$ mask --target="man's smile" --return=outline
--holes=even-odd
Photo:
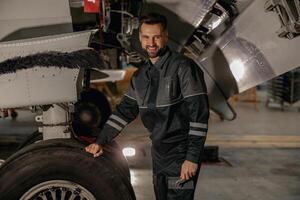
[[[151,52],[156,52],[158,48],[157,46],[147,46],[146,49]]]

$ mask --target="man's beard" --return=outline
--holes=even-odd
[[[149,58],[155,58],[161,56],[165,53],[166,47],[165,45],[164,47],[163,47],[159,49],[155,52],[151,52],[147,50],[147,48],[148,48],[150,47],[146,47],[146,49],[144,49],[143,49],[146,54]]]

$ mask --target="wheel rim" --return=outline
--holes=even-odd
[[[2,159],[1,159],[0,160],[0,166],[6,161]]]
[[[76,183],[70,181],[62,180],[50,180],[52,181],[47,181],[34,186],[25,193],[20,199],[21,200],[96,200],[96,199],[87,189]]]

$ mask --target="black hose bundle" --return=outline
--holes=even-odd
[[[103,62],[99,55],[99,53],[92,49],[84,49],[68,53],[64,52],[51,51],[47,52],[38,53],[22,57],[22,56],[12,58],[4,61],[0,63],[0,75],[3,74],[13,73],[17,71],[17,70],[26,69],[32,68],[37,66],[42,67],[50,67],[69,68],[73,69],[74,68],[85,68],[89,69],[94,68],[99,68],[99,69],[103,68]]]

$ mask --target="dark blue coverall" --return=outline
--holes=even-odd
[[[200,170],[201,156],[206,138],[208,126],[209,110],[207,92],[202,70],[190,59],[180,54],[171,51],[167,48],[165,52],[154,65],[150,61],[146,61],[133,75],[129,89],[116,109],[110,117],[99,135],[97,139],[97,143],[102,145],[108,143],[116,137],[126,125],[132,121],[140,114],[143,123],[150,133],[150,137],[152,141],[153,177],[154,189],[157,200],[175,199],[186,200],[192,200],[194,196],[194,192],[199,172],[189,181],[193,181],[194,189],[187,189],[183,188],[175,189],[171,187],[175,179],[179,179],[182,163],[186,160],[199,164]]]

